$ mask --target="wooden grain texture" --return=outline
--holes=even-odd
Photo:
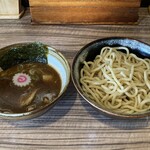
[[[34,23],[45,24],[60,24],[64,23],[77,24],[82,24],[86,23],[91,24],[114,24],[119,23],[117,24],[124,23],[133,23],[137,22],[138,18],[138,9],[140,5],[140,0],[130,0],[132,1],[126,0],[91,0],[60,0],[29,0],[32,19],[33,24]]]
[[[64,7],[60,6],[55,6],[51,7],[45,7],[47,8],[39,7],[35,7],[31,8],[32,17],[32,21],[33,23],[46,24],[51,24],[70,23],[77,23],[84,24],[82,23],[99,24],[106,24],[111,23],[109,24],[124,23],[133,23],[137,21],[138,19],[138,9],[136,8],[122,8],[114,7],[112,8],[110,7],[108,12],[108,8],[103,7],[99,6],[95,7],[76,7],[68,6]],[[101,11],[100,12],[100,13],[97,12]]]
[[[54,6],[58,5],[61,6],[67,6],[65,5],[71,6],[69,5],[74,6],[95,6],[95,2],[98,5],[102,5],[104,7],[139,7],[140,5],[141,0],[42,0],[42,3],[41,0],[28,0],[30,1],[30,5],[31,7],[40,6],[46,6],[46,7],[50,6]]]
[[[105,117],[99,112],[94,109],[78,94],[71,82],[64,96],[53,108],[46,113],[39,117],[31,120],[17,121],[7,121],[0,118],[0,150],[74,150],[72,149],[79,150],[150,150],[150,119],[149,117],[141,119],[129,120],[122,120]],[[106,37],[117,36],[134,38],[150,44],[150,16],[148,13],[147,8],[141,9],[139,13],[140,17],[138,25],[31,25],[31,17],[28,10],[20,20],[0,20],[0,48],[11,44],[23,42],[40,41],[54,47],[64,54],[71,64],[76,53],[86,44],[94,40]]]

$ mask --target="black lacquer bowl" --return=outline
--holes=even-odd
[[[72,65],[72,71],[71,73],[73,82],[77,90],[82,97],[91,105],[105,115],[107,115],[111,117],[124,118],[140,118],[145,117],[150,115],[150,111],[145,113],[131,115],[125,114],[119,114],[104,108],[103,108],[100,106],[95,102],[89,98],[85,96],[85,95],[81,87],[80,80],[80,71],[83,66],[83,61],[91,61],[95,59],[96,55],[100,54],[100,51],[102,47],[108,46],[112,47],[121,46],[127,47],[130,51],[132,53],[136,54],[138,57],[143,58],[150,58],[150,45],[147,44],[137,40],[129,38],[117,37],[111,37],[109,38],[99,39],[90,43],[86,45],[78,52],[74,58]]]

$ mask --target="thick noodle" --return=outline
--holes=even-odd
[[[128,48],[124,47],[105,47],[101,49],[100,55],[97,55],[94,61],[90,61],[88,62],[84,61],[84,65],[80,73],[81,76],[80,81],[83,90],[86,96],[88,97],[103,107],[105,107],[110,110],[118,113],[127,114],[131,114],[142,113],[146,112],[150,110],[150,61],[147,59],[143,59],[138,57],[134,54],[130,53],[129,52]]]

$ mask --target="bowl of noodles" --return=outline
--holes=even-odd
[[[68,62],[64,56],[59,52],[53,48],[49,46],[42,43],[36,42],[31,43],[24,43],[14,44],[0,49],[0,117],[7,119],[28,119],[39,116],[45,112],[53,106],[63,94],[66,90],[69,84],[70,80],[70,67]]]
[[[82,97],[90,104],[97,109],[102,113],[111,117],[126,118],[138,118],[145,117],[150,115],[150,45],[134,39],[129,38],[115,37],[111,37],[109,38],[99,39],[90,43],[85,46],[78,52],[74,58],[72,65],[72,71],[71,73],[73,82],[77,90]]]

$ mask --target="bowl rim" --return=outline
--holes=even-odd
[[[72,81],[76,89],[80,96],[94,108],[95,108],[104,115],[108,116],[108,117],[123,119],[133,119],[142,118],[150,116],[150,112],[143,113],[139,114],[135,114],[131,115],[127,114],[121,114],[113,112],[110,111],[99,106],[95,104],[85,96],[84,97],[84,93],[80,88],[77,83],[74,73],[74,69],[76,61],[82,52],[83,51],[88,47],[94,44],[95,43],[107,40],[128,40],[135,41],[148,46],[150,47],[150,44],[143,42],[134,38],[122,37],[107,37],[105,38],[101,38],[88,43],[79,50],[74,57],[73,60],[71,68],[71,75]]]
[[[44,113],[57,102],[58,102],[65,93],[70,83],[71,77],[71,67],[68,60],[67,59],[61,52],[52,46],[44,43],[42,42],[36,41],[32,41],[34,42],[24,42],[16,43],[5,46],[1,48],[0,49],[0,53],[3,53],[1,52],[6,50],[4,49],[8,49],[12,47],[18,46],[35,43],[41,43],[45,45],[49,49],[53,51],[62,58],[67,68],[68,76],[67,83],[64,88],[62,92],[49,104],[45,106],[38,109],[35,109],[28,112],[16,113],[6,113],[0,112],[0,117],[4,119],[16,120],[31,119],[39,116]]]

